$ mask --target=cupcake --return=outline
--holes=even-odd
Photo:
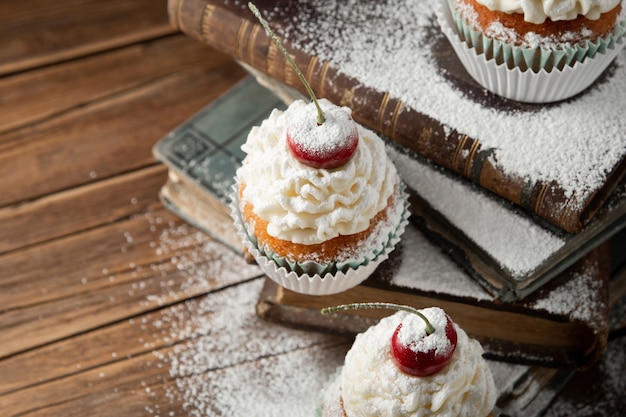
[[[267,275],[283,287],[302,293],[319,295],[339,292],[357,285],[367,278],[393,249],[404,229],[408,211],[403,187],[395,167],[387,155],[384,142],[373,132],[353,122],[349,108],[336,106],[327,100],[323,99],[308,104],[300,100],[295,101],[284,111],[276,109],[261,124],[251,130],[242,149],[247,155],[236,174],[237,187],[233,215],[245,245]],[[317,118],[316,104],[325,118],[321,124]]]
[[[443,0],[438,15],[439,23],[463,64],[473,78],[484,87],[499,95],[519,101],[540,103],[557,101],[574,96],[590,86],[620,52],[624,44],[623,36],[626,31],[626,15],[621,0]]]
[[[491,371],[482,356],[482,347],[476,340],[472,339],[446,315],[442,309],[436,307],[417,310],[410,307],[379,303],[342,306],[337,308],[380,307],[401,309],[394,314],[383,319],[363,333],[357,335],[353,345],[346,355],[345,362],[338,375],[324,392],[322,404],[317,414],[323,417],[382,417],[471,416],[482,417],[491,416],[495,407],[496,391]]]

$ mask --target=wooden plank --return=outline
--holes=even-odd
[[[262,283],[259,278],[224,290],[193,299],[106,326],[33,350],[20,353],[0,361],[0,394],[6,393],[68,376],[147,353],[158,352],[154,362],[165,361],[165,357],[172,352],[165,352],[164,348],[177,345],[177,351],[184,350],[188,353],[199,345],[208,341],[201,338],[212,338],[217,343],[227,344],[227,333],[233,333],[243,337],[247,335],[252,339],[269,332],[276,338],[293,337],[292,343],[287,345],[280,343],[268,344],[269,351],[254,349],[252,344],[244,345],[240,355],[245,351],[245,357],[222,356],[216,359],[215,368],[235,365],[232,361],[253,361],[262,356],[279,354],[296,347],[300,349],[322,343],[346,342],[345,338],[306,332],[269,325],[254,315],[255,296]],[[233,328],[224,328],[223,317],[234,317],[227,324]],[[181,349],[181,342],[190,342],[186,349]],[[28,369],[22,369],[24,363],[34,364]],[[215,311],[207,310],[209,304]],[[90,346],[86,351],[82,346]]]
[[[161,306],[260,276],[258,267],[246,263],[241,256],[179,220],[162,213],[155,216],[151,213],[146,217],[140,216],[41,245],[28,250],[9,254],[0,260],[4,267],[0,274],[0,332],[3,336],[3,342],[0,346],[0,358],[75,335],[146,312]]]
[[[77,373],[69,377],[19,390],[8,395],[0,396],[0,405],[12,416],[24,415],[41,416],[118,416],[137,416],[144,415],[145,391],[147,387],[158,385],[166,373],[161,369],[141,366],[147,361],[150,354],[145,354],[136,358],[115,362],[98,368]]]
[[[159,205],[158,192],[167,179],[167,169],[162,165],[156,165],[147,168],[55,194],[27,203],[0,209],[0,254],[27,246],[47,241],[83,230],[100,226],[107,223],[116,221]],[[37,219],[37,227],[33,227],[33,219]]]
[[[338,358],[345,354],[344,346],[322,345],[262,358],[256,361],[240,363],[231,367],[208,370],[202,374],[182,379],[190,380],[189,385],[196,385],[200,395],[195,400],[206,408],[198,411],[199,406],[187,403],[183,393],[177,394],[177,382],[169,377],[167,367],[159,368],[153,364],[155,357],[150,353],[113,363],[75,375],[17,391],[0,397],[0,403],[14,415],[45,416],[62,416],[66,417],[92,415],[104,417],[151,415],[188,415],[226,416],[233,415],[233,407],[240,397],[241,415],[260,415],[259,410],[267,411],[271,408],[282,409],[283,413],[274,415],[307,415],[303,411],[309,411],[313,416],[319,392],[334,370],[330,358]],[[294,384],[289,394],[285,389],[286,384],[303,381],[301,373],[310,372],[307,384]],[[286,369],[284,364],[276,365],[280,362],[290,361],[293,367],[290,376],[277,373]],[[237,387],[227,385],[238,378],[241,384]],[[267,387],[281,387],[281,390],[268,390]],[[293,409],[294,404],[307,409]],[[257,398],[256,402],[242,399]]]
[[[55,192],[154,164],[151,148],[156,141],[223,92],[243,76],[243,70],[227,57],[216,56],[182,71],[154,79],[141,86],[70,111],[31,128],[19,129],[0,136],[0,177],[4,179],[0,184],[0,207],[40,197]]]
[[[0,271],[0,311],[23,309],[34,305],[57,301],[86,292],[96,292],[102,288],[110,286],[121,279],[121,275],[148,265],[150,269],[166,268],[167,262],[178,252],[191,251],[211,240],[208,236],[198,232],[164,209],[137,215],[129,219],[31,247],[27,249],[10,253],[0,257],[0,263],[3,267]]]
[[[0,112],[0,132],[24,127],[90,103],[140,86],[152,80],[198,65],[206,64],[210,61],[225,63],[225,56],[181,34],[70,61],[0,78],[0,97],[2,97],[2,112]]]
[[[2,2],[0,9],[0,75],[20,71],[118,47],[173,33],[174,29],[168,25],[167,0],[101,0],[89,1],[61,0],[52,2],[45,0],[26,0],[28,1]]]
[[[0,372],[3,376],[0,380],[0,395],[62,378],[72,377],[80,373],[145,354],[168,345],[163,339],[144,323],[158,320],[159,312],[145,314],[136,319],[132,318],[86,333],[45,346],[6,358],[0,361]],[[24,367],[25,362],[33,366]]]
[[[177,391],[177,387],[196,383],[199,378],[209,387],[219,388],[220,380],[251,377],[247,388],[251,395],[259,386],[265,386],[278,369],[299,369],[299,365],[315,369],[311,377],[315,385],[323,384],[341,362],[350,342],[340,337],[291,329],[266,323],[254,314],[254,305],[263,280],[257,279],[128,320],[123,321],[46,346],[5,359],[0,362],[0,374],[7,376],[0,383],[0,402],[16,414],[33,412],[36,416],[38,408],[54,415],[75,415],[88,409],[99,410],[97,415],[133,415],[138,409],[168,409],[181,411],[185,393]],[[97,409],[101,397],[107,398],[107,404],[116,404],[115,408]],[[306,394],[305,387],[293,388],[301,396]],[[28,371],[21,369],[24,363],[29,363]],[[218,402],[219,394],[216,390],[214,402]],[[32,401],[23,401],[30,396]]]

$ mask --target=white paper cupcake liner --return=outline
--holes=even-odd
[[[448,39],[464,67],[473,79],[486,89],[500,96],[513,100],[530,103],[548,103],[562,100],[572,97],[588,88],[604,71],[621,51],[625,43],[622,35],[604,48],[594,50],[593,57],[586,56],[582,62],[576,61],[571,65],[566,65],[561,69],[553,68],[549,71],[542,67],[538,72],[528,70],[524,71],[518,67],[508,68],[506,61],[498,64],[495,59],[491,59],[462,40],[447,0],[440,0],[436,7],[437,18],[443,32]]]
[[[582,62],[588,58],[592,58],[597,54],[605,54],[609,49],[613,49],[626,32],[626,20],[617,24],[613,31],[605,37],[573,44],[564,44],[557,47],[544,46],[530,47],[513,45],[484,35],[482,31],[475,29],[455,8],[455,0],[448,0],[448,5],[451,11],[453,21],[461,40],[467,43],[469,47],[474,48],[478,54],[485,54],[487,59],[495,59],[498,64],[506,63],[509,68],[518,67],[524,71],[528,69],[537,72],[544,70],[549,72],[555,69],[561,70],[567,66],[572,66],[577,62]]]
[[[238,190],[236,184],[231,195],[230,211],[238,234],[247,250],[253,257],[263,272],[271,279],[284,288],[303,294],[314,295],[327,295],[342,292],[358,285],[368,278],[382,262],[388,258],[403,234],[408,223],[409,211],[406,193],[401,189],[402,207],[402,212],[400,220],[395,230],[390,236],[384,247],[370,258],[363,259],[363,263],[332,273],[328,272],[319,274],[298,273],[270,258],[260,251],[256,244],[250,237],[247,232],[240,212]]]

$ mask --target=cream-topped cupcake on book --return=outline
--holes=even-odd
[[[367,278],[395,246],[406,225],[408,212],[403,186],[394,165],[386,153],[384,142],[374,132],[359,125],[352,119],[350,109],[337,106],[324,99],[317,100],[311,91],[313,102],[294,101],[285,111],[274,110],[261,125],[252,129],[242,149],[247,155],[236,174],[237,188],[233,216],[247,248],[267,275],[286,288],[299,292],[319,295],[339,292],[357,285]]]

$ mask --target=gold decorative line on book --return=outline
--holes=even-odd
[[[463,133],[455,151],[455,153],[453,161],[453,166],[455,170],[458,165],[458,163],[462,152],[466,142],[467,142],[468,138],[468,136],[464,134]]]
[[[354,98],[354,90],[352,89],[345,89],[340,100],[339,104],[342,106],[351,107],[352,109],[353,105],[352,105]]]
[[[396,129],[396,125],[399,117],[399,114],[403,106],[402,102],[398,100],[396,103],[392,116],[391,123],[389,130],[387,134],[389,136],[393,137],[395,133]]]
[[[313,72],[318,61],[318,57],[316,56],[312,56],[309,61],[306,72],[306,78],[309,83],[313,82],[312,81]]]
[[[569,221],[570,217],[570,213],[575,210],[572,210],[572,204],[573,206],[577,199],[576,198],[576,192],[575,190],[571,197],[567,199],[567,200],[563,206],[563,211],[559,219],[559,224],[563,225],[568,224],[571,222]]]
[[[288,85],[294,85],[299,81],[298,77],[296,73],[291,66],[288,60],[285,59],[283,63],[283,76],[284,82]],[[293,55],[291,55],[291,59],[293,60],[295,59]]]
[[[563,210],[560,216],[559,220],[559,224],[563,225],[570,222],[568,222],[564,221],[571,216],[569,216],[571,209],[571,203],[574,199],[575,201],[576,192],[574,192],[574,193],[566,202],[563,206]]]
[[[379,132],[383,132],[383,128],[384,114],[389,101],[390,96],[388,92],[386,92],[383,96],[383,98],[381,102],[377,116],[377,124],[378,130]]]
[[[235,48],[237,58],[243,58],[245,55],[245,51],[247,44],[246,40],[245,42],[246,35],[249,31],[250,21],[244,19],[240,26],[237,34]]]
[[[277,64],[277,56],[283,57],[282,55],[277,47],[276,47],[273,42],[269,44],[268,48],[266,61],[267,69],[267,73],[271,76],[278,78],[278,74],[277,67],[276,62]]]
[[[534,206],[534,211],[535,213],[539,213],[540,206],[543,204],[543,199],[544,201],[548,188],[548,184],[544,184],[541,189],[538,196],[537,200]]]
[[[320,77],[319,88],[319,94],[320,98],[325,96],[324,91],[325,82],[327,74],[328,71],[330,66],[328,61],[323,64]]]
[[[254,55],[254,46],[256,43],[256,39],[258,34],[262,29],[263,28],[259,25],[254,25],[251,31],[250,35],[248,39],[248,43],[247,47],[248,51],[248,57],[249,61],[247,61],[251,64],[253,63]]]
[[[182,3],[184,3],[180,0],[178,0],[173,2],[172,10],[175,10],[174,15],[175,20],[174,24],[177,29],[181,29],[181,17]]]
[[[213,19],[213,15],[217,7],[214,5],[207,4],[204,9],[203,16],[201,23],[201,28],[202,32],[201,34],[203,39],[207,39],[210,32],[210,23]]]
[[[464,170],[465,176],[469,176],[471,172],[471,167],[475,156],[477,152],[480,147],[480,141],[478,140],[474,140],[470,149],[470,152],[466,161],[465,168]]]

